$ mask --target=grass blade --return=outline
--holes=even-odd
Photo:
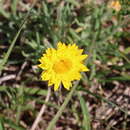
[[[25,130],[25,129],[17,125],[12,121],[11,120],[6,118],[2,116],[1,118],[0,116],[0,120],[4,121],[2,122],[8,124],[10,127],[16,130]],[[5,129],[0,129],[0,130],[4,130]],[[1,125],[1,124],[0,123],[0,125]]]
[[[3,123],[4,122],[0,121],[0,130],[4,130]]]
[[[78,95],[80,102],[82,111],[83,119],[83,126],[84,130],[91,130],[90,119],[90,118],[87,106],[83,97],[82,96],[81,97],[79,93]]]
[[[81,88],[77,90],[82,91],[83,91],[97,98],[98,99],[103,101],[111,105],[112,106],[117,108],[124,113],[128,115],[128,112],[120,107],[114,103],[108,100],[101,96],[91,92],[91,91],[88,90],[83,88]]]
[[[0,74],[3,69],[12,51],[17,39],[19,36],[23,28],[25,23],[26,23],[27,19],[29,16],[32,9],[35,4],[35,1],[32,6],[25,17],[20,27],[20,28],[16,34],[16,35],[11,43],[11,45],[10,45],[8,50],[3,59],[0,65]]]

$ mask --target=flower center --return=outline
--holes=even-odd
[[[72,66],[72,62],[68,59],[62,59],[58,61],[53,65],[53,70],[57,73],[62,74],[60,73],[64,73],[70,70]]]

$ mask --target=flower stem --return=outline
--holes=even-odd
[[[54,130],[54,126],[57,121],[61,115],[65,108],[69,102],[77,86],[79,82],[80,81],[76,81],[75,85],[74,85],[69,93],[66,98],[64,102],[61,106],[59,110],[49,124],[46,130]]]

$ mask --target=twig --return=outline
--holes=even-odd
[[[18,73],[16,77],[16,81],[19,80],[22,73],[27,64],[27,61],[25,61],[22,65],[19,72]]]
[[[41,120],[41,118],[43,114],[44,113],[46,108],[46,104],[44,104],[43,104],[39,113],[32,126],[30,130],[35,130],[38,124]],[[45,100],[46,103],[50,100],[49,99],[51,93],[51,89],[49,87],[48,89],[48,93]]]
[[[5,76],[1,78],[0,79],[0,84],[5,81],[11,80],[16,78],[16,75],[12,74]]]

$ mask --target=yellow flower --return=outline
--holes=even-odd
[[[52,48],[48,48],[45,53],[39,60],[41,64],[38,66],[44,70],[41,75],[42,80],[47,80],[49,86],[54,85],[54,89],[55,91],[58,90],[59,87],[61,83],[62,83],[64,87],[68,90],[72,87],[72,85],[71,81],[75,80],[79,80],[81,77],[81,76],[80,72],[85,71],[89,71],[89,69],[84,65],[83,64],[83,60],[85,60],[86,59],[88,55],[84,54],[85,55],[82,55],[83,49],[79,49],[77,45],[76,47],[76,44],[72,44],[66,45],[64,43],[58,42],[57,47],[57,49]]]
[[[117,0],[113,0],[110,2],[109,3],[108,7],[111,8],[112,8],[117,11],[117,12],[121,10],[121,5],[119,1]]]

